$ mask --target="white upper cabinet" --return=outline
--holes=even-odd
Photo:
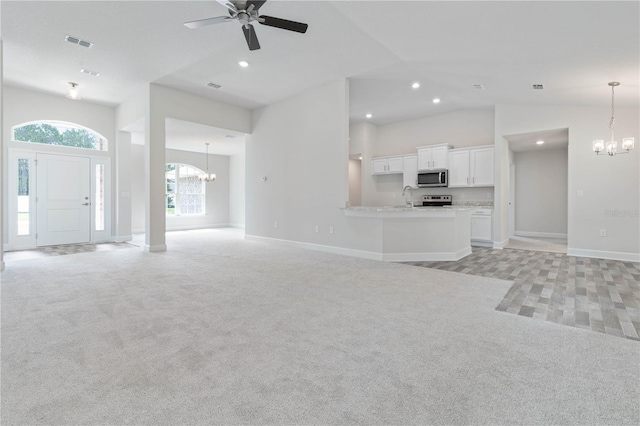
[[[449,157],[449,187],[471,187],[494,186],[494,180],[493,176],[494,170],[494,146],[451,150],[448,155]]]
[[[409,186],[413,188],[417,188],[417,184],[416,180],[417,178],[418,164],[418,159],[417,155],[412,155],[408,156],[403,156],[403,188]]]
[[[418,147],[418,167],[419,171],[425,170],[446,169],[448,164],[448,153],[450,146],[445,144],[443,145],[436,145],[432,146]]]
[[[494,147],[487,147],[485,148],[480,148],[471,150],[470,165],[471,186],[494,186]]]
[[[399,174],[403,173],[403,156],[395,156],[393,157],[381,157],[372,159],[372,175],[389,174]]]
[[[466,149],[460,149],[456,150],[451,150],[448,155],[449,155],[449,187],[465,187],[469,185],[469,176],[470,152]]]
[[[388,168],[387,172],[390,173],[403,173],[403,158],[401,157],[392,157],[388,158]]]

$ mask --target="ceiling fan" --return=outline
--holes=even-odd
[[[307,24],[264,15],[259,15],[259,9],[268,0],[215,0],[219,3],[227,8],[230,16],[219,16],[195,21],[185,22],[184,25],[189,28],[194,29],[206,26],[237,20],[242,24],[242,29],[250,51],[260,49],[260,45],[254,28],[251,22],[257,22],[263,25],[269,26],[301,33],[305,33],[308,27]]]

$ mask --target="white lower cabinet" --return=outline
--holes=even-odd
[[[492,209],[475,209],[471,211],[471,244],[477,246],[492,246]]]

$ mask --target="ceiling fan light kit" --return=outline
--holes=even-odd
[[[257,50],[261,48],[252,22],[257,22],[263,25],[269,26],[295,32],[306,33],[308,26],[307,24],[264,15],[259,15],[259,10],[267,0],[218,0],[216,1],[228,9],[230,16],[219,16],[195,21],[185,22],[184,25],[189,28],[194,29],[236,20],[242,24],[242,29],[245,39],[250,50]]]

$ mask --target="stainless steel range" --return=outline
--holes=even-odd
[[[451,195],[422,195],[422,206],[452,206],[452,199]]]

